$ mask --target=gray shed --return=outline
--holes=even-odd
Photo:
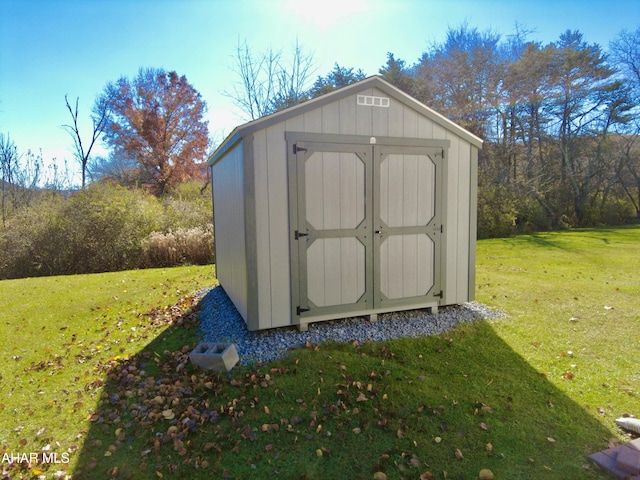
[[[256,330],[295,325],[304,330],[310,322],[393,311],[458,304],[474,299],[477,186],[477,157],[483,141],[375,75],[312,100],[237,127],[208,159],[212,174],[217,278],[251,330]]]

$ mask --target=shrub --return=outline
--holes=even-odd
[[[511,191],[506,187],[488,184],[490,185],[481,185],[478,190],[478,237],[482,238],[503,237],[508,236],[515,232],[517,213],[516,202]]]
[[[602,208],[601,214],[600,223],[606,225],[621,225],[635,223],[638,219],[633,205],[626,199],[620,199],[607,202]]]
[[[515,221],[517,233],[532,233],[538,231],[547,231],[553,228],[552,222],[545,210],[536,199],[526,195],[525,197],[518,199],[516,207],[517,212],[517,216]]]
[[[163,203],[164,211],[161,230],[167,232],[178,228],[189,229],[197,227],[204,227],[212,222],[212,202],[211,187],[209,184],[203,191],[203,184],[199,181],[189,181],[178,185],[169,192],[163,199]]]
[[[65,198],[58,194],[47,197],[33,208],[23,210],[12,221],[10,227],[3,232],[3,260],[0,265],[3,278],[112,271],[139,267],[143,240],[158,227],[158,220],[161,215],[161,207],[157,199],[139,190],[130,190],[116,186],[95,184],[84,190],[72,193]]]

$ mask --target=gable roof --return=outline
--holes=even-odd
[[[439,125],[459,136],[478,148],[482,148],[483,140],[473,134],[389,83],[379,76],[372,76],[365,79],[299,104],[249,122],[235,128],[209,157],[208,161],[211,165],[239,141],[254,132],[260,130],[331,103],[336,102],[344,98],[364,90],[372,88],[377,88],[396,100],[410,107]]]

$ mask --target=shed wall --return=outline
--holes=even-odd
[[[242,316],[246,319],[248,295],[245,221],[245,197],[244,178],[243,145],[241,141],[234,147],[218,162],[212,166],[212,182],[214,213],[216,251],[224,253],[216,257],[216,275],[228,295]]]
[[[292,325],[291,310],[290,255],[288,217],[286,131],[332,134],[436,139],[451,140],[451,146],[448,152],[448,179],[445,229],[447,237],[446,264],[447,273],[444,304],[453,304],[469,300],[471,239],[475,240],[475,225],[470,226],[472,200],[469,191],[475,192],[472,154],[476,147],[445,129],[409,106],[391,97],[388,108],[357,105],[356,94],[389,97],[386,93],[375,88],[369,88],[253,133],[253,150],[255,193],[255,204],[257,297],[260,329]]]

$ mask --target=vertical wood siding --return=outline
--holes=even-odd
[[[216,260],[216,273],[220,282],[240,313],[246,318],[247,312],[247,275],[245,223],[243,152],[242,143],[239,143],[220,161],[213,166],[212,173],[213,202],[214,206],[214,219],[216,227],[215,236],[216,250],[223,253]]]

